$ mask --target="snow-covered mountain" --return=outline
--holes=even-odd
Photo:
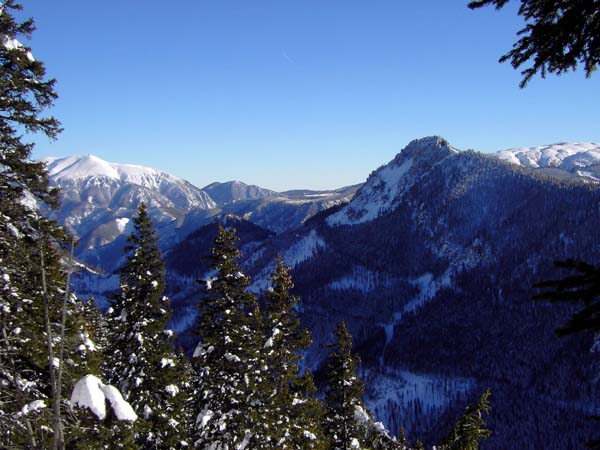
[[[295,229],[318,213],[334,206],[346,203],[351,200],[358,189],[359,185],[327,191],[297,190],[280,193],[275,196],[254,200],[241,200],[224,205],[223,210],[237,215],[253,222],[262,227],[279,233]]]
[[[360,185],[344,187],[334,190],[317,191],[311,190],[294,190],[282,192],[277,192],[254,185],[248,185],[238,180],[222,183],[215,182],[203,188],[225,213],[237,215],[255,223],[260,226],[276,232],[282,232],[296,228],[319,212],[341,203],[348,202],[354,195]]]
[[[525,167],[536,169],[559,169],[580,177],[590,179],[596,181],[600,181],[600,144],[590,143],[567,143],[565,142],[542,146],[523,148],[517,148],[500,151],[496,153],[497,157],[511,163]]]
[[[47,158],[43,160],[47,165],[49,175],[51,180],[62,187],[70,195],[93,204],[100,204],[112,207],[127,207],[132,200],[144,200],[150,207],[173,208],[188,210],[194,208],[209,209],[218,206],[207,193],[184,180],[159,170],[139,165],[110,163],[92,155],[88,155],[80,157],[74,156],[62,158]],[[115,197],[115,195],[105,196],[105,192],[115,192],[124,186],[135,186],[135,188]]]
[[[214,217],[224,214],[235,214],[272,231],[281,232],[295,228],[319,212],[334,205],[349,201],[359,186],[352,186],[330,191],[314,191],[304,190],[281,193],[236,181],[221,183],[213,183],[201,189],[182,179],[157,169],[139,165],[111,163],[93,155],[58,158],[45,158],[51,183],[61,188],[62,200],[57,219],[68,227],[80,240],[76,255],[83,261],[102,269],[110,271],[117,267],[126,235],[131,231],[131,220],[135,215],[138,204],[143,201],[147,204],[160,236],[164,250],[176,244],[195,230],[212,221]]]
[[[350,203],[335,214],[328,218],[328,225],[351,225],[371,221],[388,211],[392,210],[401,197],[401,194],[407,190],[422,177],[426,175],[434,166],[449,156],[455,154],[459,151],[450,146],[443,138],[435,136],[418,139],[413,141],[387,165],[381,167],[371,174]]]
[[[215,209],[190,211],[184,219],[189,235],[167,251],[167,284],[174,308],[173,325],[189,348],[193,339],[185,331],[194,322],[199,294],[196,279],[207,276],[203,253],[207,253],[217,226],[206,219],[215,210],[220,220],[226,210],[238,216],[225,223],[240,229],[243,268],[252,278],[254,291],[267,288],[274,259],[279,253],[292,268],[303,324],[311,329],[315,343],[306,356],[307,366],[318,370],[337,321],[344,320],[355,338],[356,348],[363,360],[361,372],[366,381],[369,407],[396,433],[403,424],[411,438],[425,436],[427,443],[437,442],[470,400],[476,400],[483,390],[491,388],[494,398],[493,437],[485,443],[488,450],[554,448],[574,448],[589,436],[595,424],[581,419],[583,414],[600,412],[595,380],[597,354],[590,351],[594,337],[582,335],[559,340],[552,331],[574,312],[568,307],[531,302],[534,283],[559,276],[551,261],[571,257],[594,262],[600,245],[599,215],[600,191],[597,184],[559,168],[508,164],[497,157],[472,151],[459,151],[438,136],[411,141],[392,161],[375,171],[352,199],[355,188],[326,192],[296,191],[254,200],[239,200]],[[87,281],[81,291],[90,294],[112,281],[102,278],[93,286]],[[335,206],[323,211],[309,212],[315,198]],[[254,225],[262,220],[263,228],[283,227],[277,235]],[[563,179],[563,174],[571,175],[572,183],[557,182],[553,175]],[[560,161],[591,150],[583,147]]]
[[[243,200],[255,200],[267,198],[274,198],[282,196],[274,191],[262,188],[260,186],[252,185],[248,185],[242,182],[234,180],[235,181],[223,182],[224,183],[216,182],[212,183],[201,189],[208,194],[220,206],[224,206],[228,204]]]
[[[474,400],[488,387],[494,394],[493,437],[485,445],[490,449],[569,448],[570,442],[582,442],[594,425],[581,420],[582,411],[596,412],[600,406],[593,393],[598,388],[593,376],[597,355],[592,354],[593,336],[578,336],[569,341],[555,337],[553,330],[574,313],[571,308],[532,302],[535,282],[560,276],[552,266],[552,260],[572,258],[593,261],[600,245],[600,235],[597,228],[600,188],[576,175],[567,184],[559,181],[564,177],[553,172],[504,163],[495,156],[471,151],[458,151],[441,138],[431,137],[413,141],[390,162],[376,170],[348,204],[323,212],[297,230],[254,244],[255,257],[244,261],[246,272],[253,275],[253,288],[266,289],[274,255],[280,254],[292,268],[304,324],[310,328],[315,343],[306,356],[307,365],[318,369],[336,322],[344,320],[353,334],[366,381],[368,406],[396,433],[402,423],[410,436],[426,436],[429,443],[439,441],[441,428],[449,427],[468,399]]]
[[[159,228],[168,224],[181,222],[191,210],[210,210],[217,206],[208,194],[184,180],[159,170],[138,165],[110,163],[93,155],[43,159],[47,166],[51,184],[60,187],[62,194],[61,207],[58,212],[58,220],[65,224],[79,239],[78,256],[86,262],[109,270],[115,266],[106,262],[117,263],[124,241],[124,236],[131,231],[131,220],[135,215],[139,202],[145,202],[149,208],[151,216]]]

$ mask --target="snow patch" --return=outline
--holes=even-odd
[[[172,385],[168,385],[165,387],[165,391],[173,397],[174,397],[179,393],[179,389],[176,385],[170,384]]]
[[[21,415],[25,415],[36,412],[47,407],[45,401],[41,400],[35,400],[24,406],[21,410]]]
[[[326,244],[323,238],[313,228],[308,235],[303,237],[287,249],[282,256],[284,263],[292,268],[305,261],[313,257],[316,252],[321,248],[325,248]],[[256,293],[269,289],[271,287],[270,276],[275,268],[275,263],[271,260],[257,275],[253,280],[252,284],[249,288],[250,291]]]
[[[137,420],[137,416],[128,402],[124,400],[119,390],[112,386],[103,384],[100,379],[90,374],[85,376],[75,384],[71,397],[71,403],[80,407],[89,409],[102,421],[106,416],[106,400],[108,400],[118,420],[132,422]]]
[[[558,168],[569,172],[595,181],[599,181],[598,172],[590,170],[581,170],[594,166],[600,165],[600,144],[592,143],[583,143],[575,142],[571,143],[563,142],[542,146],[515,148],[497,152],[493,155],[500,159],[522,167],[535,168]]]
[[[316,435],[311,432],[307,430],[304,430],[303,432],[303,436],[309,440],[312,441],[316,441],[317,439]]]
[[[434,374],[419,374],[406,370],[397,370],[387,369],[383,371],[366,371],[364,380],[367,387],[366,396],[366,403],[370,411],[387,425],[388,429],[395,435],[399,432],[399,422],[393,418],[400,417],[404,418],[402,425],[409,430],[420,420],[427,418],[434,421],[454,399],[465,397],[475,384],[474,380],[467,378],[453,377]],[[419,410],[421,418],[414,415],[415,410]]]
[[[390,210],[394,201],[406,186],[402,181],[413,165],[413,159],[407,159],[401,165],[390,164],[379,170],[357,194],[352,202],[341,210],[326,219],[327,224],[331,226],[344,225],[352,225],[371,221],[378,217],[384,212]]]
[[[366,294],[378,288],[384,288],[391,287],[393,283],[393,277],[386,274],[371,271],[361,266],[355,266],[349,274],[344,276],[329,283],[328,287],[335,290],[355,290]]]
[[[119,218],[115,219],[115,222],[120,233],[124,233],[128,224],[130,221],[130,219],[125,217],[121,218]]]
[[[283,257],[285,263],[293,268],[299,264],[311,258],[319,248],[325,248],[326,245],[324,241],[313,228],[309,234],[293,245],[286,251]]]

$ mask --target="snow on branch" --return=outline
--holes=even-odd
[[[102,421],[106,416],[106,400],[108,400],[118,420],[125,421],[134,422],[138,417],[129,403],[124,399],[118,389],[110,385],[103,384],[100,379],[93,375],[89,374],[78,381],[75,385],[71,398],[71,404],[84,408],[88,408]]]

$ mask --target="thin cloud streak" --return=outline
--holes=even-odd
[[[292,64],[295,64],[295,61],[283,50],[282,49],[281,53],[284,59],[285,59]]]

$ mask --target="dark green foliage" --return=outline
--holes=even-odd
[[[559,75],[570,70],[575,70],[579,64],[583,65],[587,78],[595,71],[600,58],[600,0],[522,0],[518,13],[527,22],[525,27],[518,32],[520,39],[513,45],[513,49],[500,58],[500,62],[509,61],[516,70],[528,62],[532,64],[522,71],[523,79],[520,84],[522,89],[537,72],[544,78],[548,72]],[[468,6],[473,9],[491,5],[499,9],[503,8],[510,0],[478,0],[469,2]]]
[[[211,223],[203,226],[189,234],[184,240],[173,248],[166,257],[166,262],[169,269],[183,275],[198,277],[205,273],[210,268],[211,260],[205,256],[210,255],[214,239],[217,235],[220,224],[226,228],[235,228],[237,237],[239,238],[238,245],[240,247],[249,242],[256,241],[261,241],[266,239],[273,235],[273,233],[249,221],[230,216],[221,216]]]
[[[547,290],[534,296],[534,300],[548,301],[553,303],[564,302],[579,306],[579,311],[575,313],[567,324],[556,330],[557,334],[562,336],[586,330],[596,331],[600,330],[600,269],[588,263],[569,259],[565,261],[555,261],[556,268],[568,270],[573,274],[560,279],[538,283],[534,287]]]
[[[46,75],[43,63],[34,59],[30,53],[30,49],[13,41],[8,44],[6,40],[4,45],[0,46],[0,56],[2,63],[2,71],[0,75],[0,88],[3,94],[0,98],[0,127],[6,131],[5,127],[10,123],[17,124],[30,132],[42,132],[53,139],[61,131],[59,123],[54,117],[41,117],[40,112],[52,105],[57,96],[54,90],[55,80],[45,80]],[[13,0],[8,0],[3,3],[0,18],[0,32],[8,39],[15,39],[19,37],[29,38],[35,29],[33,19],[29,19],[19,23],[12,16],[10,10],[21,10],[22,6]]]
[[[328,445],[335,450],[347,450],[358,448],[373,450],[383,450],[404,449],[404,443],[398,441],[390,436],[381,423],[375,423],[363,403],[364,385],[357,373],[360,360],[358,356],[352,352],[352,338],[343,321],[338,324],[335,334],[337,339],[333,349],[328,358],[326,370],[327,386],[325,392],[325,401],[326,411],[324,419],[324,429]]]
[[[248,445],[251,439],[257,442],[251,448],[263,446],[262,423],[258,413],[261,403],[261,396],[259,388],[265,368],[261,366],[262,321],[256,298],[245,289],[249,286],[249,278],[241,272],[238,264],[239,252],[235,245],[237,238],[234,229],[226,230],[220,225],[212,253],[212,269],[216,272],[201,303],[201,320],[199,334],[202,340],[194,354],[194,364],[198,374],[200,393],[195,403],[198,418],[193,439],[197,448],[222,449]]]
[[[463,415],[458,421],[453,429],[440,448],[440,450],[478,450],[480,442],[490,437],[491,433],[486,427],[486,423],[483,417],[484,414],[489,414],[490,408],[489,400],[490,392],[488,389],[482,396],[476,406],[467,406]]]
[[[120,273],[120,291],[108,316],[110,350],[104,369],[108,382],[119,388],[125,399],[129,401],[139,417],[134,426],[137,445],[146,448],[166,449],[179,448],[181,440],[185,441],[189,418],[185,391],[191,384],[191,379],[185,379],[186,372],[184,360],[173,353],[173,333],[165,328],[170,315],[168,299],[162,295],[164,284],[164,266],[152,223],[143,202],[134,221],[134,231],[128,239],[129,245],[125,248],[128,258]],[[130,424],[117,424],[126,435]]]
[[[390,404],[388,412],[390,430],[397,435],[402,424],[411,443],[418,437],[428,446],[441,441],[443,430],[450,430],[466,403],[479,400],[452,390],[453,380],[471,380],[478,389],[490,387],[497,401],[489,423],[495,434],[484,444],[489,449],[581,448],[581,443],[591,434],[594,424],[583,418],[581,408],[592,411],[592,398],[597,398],[597,388],[591,380],[597,375],[597,353],[590,352],[594,336],[586,332],[556,340],[553,329],[574,313],[574,307],[567,304],[550,305],[530,301],[534,282],[555,277],[550,258],[595,260],[600,240],[598,207],[600,191],[590,186],[559,182],[506,164],[484,155],[463,152],[436,167],[404,195],[396,210],[371,222],[350,227],[330,227],[325,224],[312,225],[327,244],[315,257],[296,266],[293,273],[298,295],[302,296],[302,323],[311,329],[317,345],[322,345],[336,321],[345,320],[352,326],[356,347],[368,375],[377,371],[382,357],[384,366],[440,378],[451,383],[439,393],[448,399],[441,428],[436,412],[428,413],[424,402]],[[427,273],[439,280],[454,259],[431,250],[450,244],[454,248],[468,249],[477,265],[459,268],[450,285],[413,313],[404,313],[387,346],[383,326],[393,315],[419,294],[419,286],[405,282]],[[376,289],[366,292],[350,288],[342,290],[326,287],[356,270],[357,278],[372,272],[380,276]]]
[[[354,439],[363,444],[363,431],[355,418],[357,406],[364,409],[362,398],[364,390],[364,386],[357,374],[359,359],[352,351],[352,337],[349,333],[343,321],[338,324],[336,331],[336,343],[328,358],[327,365],[327,388],[325,396],[326,402],[325,431],[333,449],[349,449]]]
[[[0,444],[4,448],[64,447],[63,428],[69,429],[74,418],[63,399],[68,398],[74,381],[85,372],[94,352],[86,346],[86,323],[81,303],[68,293],[66,270],[63,264],[68,235],[52,221],[44,217],[40,211],[57,205],[57,192],[49,188],[44,165],[30,160],[33,145],[23,141],[23,133],[40,133],[54,140],[61,129],[56,118],[43,116],[43,111],[52,105],[57,96],[54,90],[54,80],[47,80],[43,63],[34,59],[30,52],[19,40],[30,36],[34,29],[33,21],[16,22],[12,14],[22,6],[12,0],[7,0],[0,9],[0,139],[0,263],[2,269],[0,287]]]
[[[95,414],[86,409],[77,409],[77,414],[67,436],[67,448],[74,450],[85,450],[110,449],[119,445],[123,448],[134,449],[131,435],[121,435],[119,431],[122,426],[115,418],[111,408],[107,409],[108,417],[103,421],[99,421]],[[87,373],[100,375],[103,358],[110,350],[107,343],[107,333],[105,321],[96,306],[92,298],[83,304],[83,317],[85,321],[85,335],[89,340],[79,349],[88,356]]]
[[[600,269],[585,262],[569,259],[564,261],[554,261],[555,268],[569,270],[572,274],[561,279],[537,283],[534,287],[546,290],[534,296],[534,300],[556,303],[566,303],[575,305],[579,308],[566,324],[556,330],[559,337],[585,331],[597,333],[600,329]],[[593,449],[600,449],[600,440],[595,439],[587,442],[587,447]],[[592,419],[599,420],[595,415]]]
[[[289,267],[284,264],[282,258],[277,257],[275,270],[271,276],[271,288],[265,295],[265,327],[267,340],[264,346],[264,360],[268,370],[264,380],[264,404],[261,414],[268,426],[265,432],[269,437],[272,446],[275,442],[280,448],[298,449],[322,448],[324,441],[321,428],[322,406],[316,397],[316,389],[309,372],[300,377],[298,364],[301,359],[301,352],[307,349],[311,342],[309,331],[300,327],[300,322],[294,309],[298,302],[298,298],[292,295],[293,284]]]

